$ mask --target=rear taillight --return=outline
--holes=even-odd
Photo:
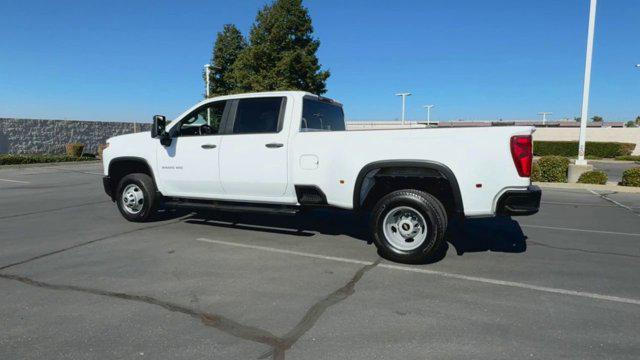
[[[513,160],[519,176],[524,177],[530,177],[531,173],[532,161],[533,156],[532,151],[532,138],[529,134],[529,136],[515,136],[511,137],[510,147]]]

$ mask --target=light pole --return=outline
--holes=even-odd
[[[427,127],[431,126],[430,125],[430,112],[431,108],[435,106],[436,105],[425,105],[422,107],[427,109]]]
[[[208,99],[210,95],[210,76],[211,66],[210,64],[206,64],[204,65],[205,75],[205,87],[206,85],[205,94],[206,98]],[[207,123],[210,127],[211,124],[211,120],[210,109],[211,108],[207,107]]]
[[[538,115],[542,115],[542,121],[543,125],[546,125],[546,117],[547,115],[551,115],[554,113],[550,112],[539,112]]]
[[[581,113],[581,120],[579,140],[579,151],[578,158],[575,164],[582,166],[587,165],[585,158],[585,150],[586,134],[588,115],[589,96],[593,45],[595,23],[597,0],[590,0],[590,7],[588,29],[588,35],[586,52],[584,81],[583,92],[583,97]]]
[[[406,97],[411,95],[412,94],[407,92],[405,93],[397,93],[396,96],[401,96],[402,98],[402,115],[401,120],[403,125],[405,124],[405,120],[406,104]]]
[[[210,76],[211,66],[210,64],[206,64],[204,65],[205,77],[205,84],[206,88],[205,89],[205,94],[206,98],[208,98],[210,94]]]

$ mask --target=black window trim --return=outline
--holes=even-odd
[[[344,117],[344,111],[343,106],[341,103],[319,96],[304,95],[302,104],[303,104],[300,114],[301,114],[299,121],[298,133],[311,133],[328,132],[332,132],[347,131],[346,124]],[[333,130],[317,129],[313,129],[309,131],[303,131],[302,124],[302,115],[304,112],[304,100],[309,100],[328,103],[336,106],[340,108],[342,112],[343,120],[345,128],[344,130]]]
[[[180,120],[177,124],[172,127],[170,131],[170,135],[172,138],[185,137],[210,136],[215,136],[224,134],[223,130],[225,127],[229,117],[231,111],[230,107],[232,100],[218,100],[214,101],[208,102],[198,107],[189,113]],[[225,102],[225,106],[220,124],[217,133],[205,135],[188,135],[182,136],[178,133],[183,121],[189,118],[194,114],[207,107],[220,102]]]
[[[231,103],[228,107],[230,108],[228,116],[226,120],[224,131],[219,132],[219,134],[224,135],[234,135],[267,134],[277,134],[282,132],[284,123],[284,118],[286,109],[287,97],[285,96],[259,96],[255,97],[250,97],[237,99],[227,100]],[[235,125],[238,105],[241,100],[259,99],[263,99],[265,98],[280,98],[281,102],[279,112],[278,123],[276,132],[255,132],[233,133],[234,123]],[[225,106],[225,111],[227,109]],[[222,131],[222,125],[221,128]]]

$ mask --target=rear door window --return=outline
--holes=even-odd
[[[239,99],[232,133],[237,134],[262,133],[278,133],[281,129],[281,123],[284,100],[284,97],[267,97],[263,98],[257,98]]]

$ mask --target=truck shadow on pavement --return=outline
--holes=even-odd
[[[216,226],[289,235],[308,237],[314,236],[318,233],[325,235],[345,235],[362,241],[371,242],[368,234],[366,217],[356,215],[351,212],[332,209],[315,209],[292,215],[219,212],[209,211],[196,213],[192,217],[185,221],[186,223]]]
[[[312,237],[317,233],[325,235],[343,235],[372,244],[372,238],[368,229],[368,216],[358,215],[351,212],[332,209],[315,209],[292,216],[269,214],[215,212],[199,212],[186,219],[186,223],[264,232],[305,237]],[[445,237],[447,244],[440,255],[431,262],[437,262],[443,259],[446,255],[449,243],[459,256],[467,252],[482,252],[486,251],[512,253],[521,253],[526,251],[526,237],[518,223],[509,217],[495,217],[489,218],[458,220],[451,220]]]
[[[527,250],[526,238],[518,222],[509,217],[499,217],[472,219],[466,219],[463,224],[458,220],[452,220],[449,225],[446,237],[447,242],[454,247],[458,255],[462,255],[466,252],[480,252],[487,251],[513,253],[521,253]]]

